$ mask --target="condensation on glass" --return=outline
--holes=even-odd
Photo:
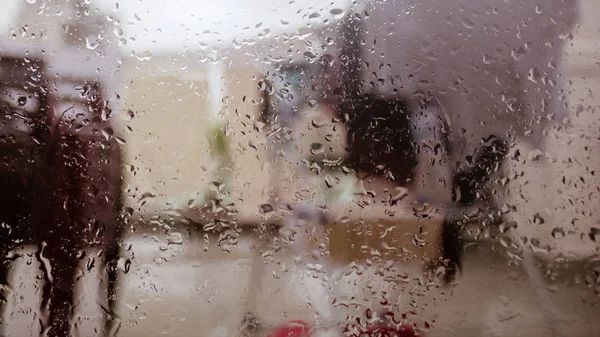
[[[600,8],[593,0],[422,0],[242,1],[144,0],[5,0],[0,18],[0,280],[0,336],[241,336],[302,337],[517,336],[592,336],[600,296],[600,220],[596,210],[600,197],[596,175],[599,123],[595,116],[600,76],[596,15]]]

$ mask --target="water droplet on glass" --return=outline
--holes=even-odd
[[[135,115],[134,111],[133,111],[129,109],[129,110],[126,111],[124,118],[125,120],[130,121],[135,117]]]
[[[482,63],[485,64],[491,64],[493,61],[493,57],[491,55],[483,53],[485,54],[483,54]]]
[[[336,8],[332,9],[331,9],[329,13],[335,18],[338,19],[343,17],[345,13],[344,10]]]
[[[528,80],[534,83],[537,83],[539,80],[540,82],[541,75],[539,71],[536,67],[534,67],[530,69],[528,75]]]
[[[463,26],[468,29],[472,29],[476,26],[475,25],[471,20],[467,18],[463,18],[462,21]]]
[[[309,107],[313,108],[317,107],[318,103],[317,100],[313,99],[310,99],[308,102]]]
[[[288,243],[292,243],[295,239],[295,235],[297,232],[292,228],[287,227],[283,227],[279,229],[279,233],[284,242]]]
[[[122,38],[123,33],[123,29],[121,27],[115,26],[113,30],[113,32],[115,36],[120,38],[121,36]]]
[[[87,271],[91,271],[95,265],[95,258],[91,257],[87,260],[86,267]]]
[[[25,106],[27,102],[27,98],[24,96],[20,96],[17,101],[18,105],[21,106]]]
[[[512,58],[515,60],[519,60],[527,53],[527,49],[522,46],[517,49],[512,51],[511,54]]]
[[[267,203],[259,206],[259,208],[260,214],[267,218],[273,213],[274,209],[272,205]]]
[[[175,244],[179,245],[183,243],[183,238],[181,234],[182,233],[176,232],[172,233],[171,233],[167,239],[168,244]]]
[[[314,155],[323,153],[325,148],[321,143],[312,143],[311,146],[310,153]]]
[[[408,195],[409,189],[405,187],[403,187],[399,186],[395,188],[391,196],[391,202],[393,203],[397,203],[397,202],[402,200],[403,199]]]
[[[542,10],[540,6],[538,4],[537,6],[536,4],[535,9],[536,14],[541,14],[542,12]]]
[[[152,55],[150,51],[146,50],[140,53],[136,53],[135,55],[138,60],[143,61],[147,61],[151,59],[152,57]]]
[[[315,53],[308,51],[307,51],[303,53],[304,58],[310,63],[314,62],[316,60],[317,56]]]
[[[562,238],[565,236],[565,232],[564,232],[563,228],[559,227],[557,227],[553,229],[551,235],[552,233],[552,237],[558,239]]]
[[[90,40],[87,36],[85,39],[86,43],[86,47],[91,50],[95,50],[99,45],[99,42],[95,40]]]
[[[101,117],[102,121],[108,121],[110,119],[112,112],[112,110],[108,108],[103,108],[101,111]]]
[[[131,260],[128,258],[121,257],[123,258],[119,258],[117,265],[119,269],[120,269],[126,274],[129,272],[131,264]]]
[[[312,20],[312,19],[316,19],[320,17],[321,16],[320,13],[316,12],[311,13],[308,17],[308,18]]]
[[[600,229],[593,227],[590,230],[590,232],[588,234],[591,240],[595,242],[600,242]]]
[[[104,139],[109,140],[114,134],[114,132],[112,128],[108,127],[101,129],[101,134],[106,138]]]
[[[348,66],[350,59],[347,55],[343,54],[339,56],[340,61],[343,66]]]
[[[499,229],[501,233],[505,233],[510,230],[518,227],[518,225],[516,222],[512,221],[508,222],[505,222],[501,224],[500,223]]]
[[[17,250],[10,250],[10,251],[6,253],[5,258],[8,260],[15,260],[23,256],[21,252]]]
[[[533,223],[537,225],[540,225],[545,223],[545,219],[538,213],[535,213],[533,219]]]

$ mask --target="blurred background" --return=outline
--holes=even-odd
[[[140,0],[3,0],[0,16],[0,84],[2,88],[1,152],[2,308],[1,335],[10,336],[192,336],[269,335],[276,326],[297,318],[310,323],[315,335],[382,336],[381,325],[408,326],[426,336],[593,336],[600,291],[598,145],[597,90],[600,86],[600,50],[597,45],[599,3],[593,0],[511,1],[418,1]],[[249,311],[261,323],[257,328],[243,318]]]

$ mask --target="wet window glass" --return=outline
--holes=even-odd
[[[592,336],[600,302],[600,240],[597,93],[600,87],[598,3],[592,0],[337,0],[328,1],[236,0],[2,0],[0,24],[0,336],[200,336],[233,337]]]

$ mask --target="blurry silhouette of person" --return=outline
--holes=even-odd
[[[342,53],[347,62],[346,69],[342,68],[343,99],[358,103],[367,92],[383,101],[405,100],[411,118],[424,110],[436,109],[447,133],[444,146],[452,177],[447,189],[439,192],[453,194],[443,229],[443,249],[447,264],[448,280],[460,269],[462,246],[460,236],[466,209],[480,202],[488,214],[498,214],[497,197],[489,192],[489,182],[494,173],[501,170],[510,143],[517,139],[535,148],[544,148],[546,130],[554,119],[560,121],[568,114],[562,93],[565,89],[562,71],[564,37],[572,28],[578,17],[577,0],[553,0],[543,4],[545,15],[539,15],[539,3],[535,1],[519,1],[515,2],[458,0],[454,1],[429,0],[410,7],[403,1],[374,1],[367,4],[364,12],[350,13],[344,34]],[[340,113],[364,110],[362,106],[352,103]],[[372,134],[385,135],[387,126],[382,122]],[[461,8],[469,8],[462,16],[450,14]],[[377,157],[376,153],[363,153],[367,156]],[[523,209],[520,213],[527,214],[531,210]],[[387,109],[391,117],[393,109]],[[394,161],[404,160],[401,156]]]
[[[35,231],[32,216],[35,196],[39,188],[38,176],[43,169],[43,153],[47,139],[48,92],[44,60],[32,57],[26,58],[16,51],[13,55],[3,55],[0,59],[0,94],[2,98],[0,102],[0,183],[0,254],[0,281],[2,285],[2,295],[0,299],[0,314],[3,313],[4,305],[8,299],[10,288],[8,274],[10,263],[14,260],[10,256],[18,257],[18,254],[10,254],[11,250],[20,248],[35,241]]]
[[[42,319],[43,326],[48,329],[47,336],[68,336],[73,328],[74,296],[76,277],[79,263],[91,249],[99,249],[102,254],[98,256],[103,286],[107,288],[107,303],[105,308],[107,316],[106,333],[112,329],[111,322],[114,315],[114,304],[118,267],[120,225],[118,216],[121,205],[120,147],[114,137],[106,137],[107,128],[102,125],[101,114],[106,112],[100,83],[83,80],[74,80],[83,83],[77,89],[81,91],[78,100],[63,102],[70,106],[54,119],[50,129],[43,170],[37,194],[36,208],[34,212],[39,246],[37,254],[45,277],[42,295],[41,312],[45,314]],[[95,257],[89,256],[87,266],[89,271],[95,265]]]

